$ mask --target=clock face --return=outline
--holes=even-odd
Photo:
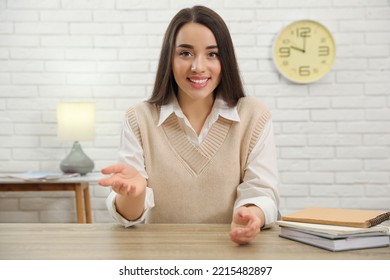
[[[308,83],[313,82],[323,77],[331,68],[335,59],[335,55],[336,47],[331,33],[322,25],[315,21],[305,20],[293,22],[283,29],[278,35],[274,43],[273,54],[274,63],[281,74],[286,78],[291,81],[299,83]]]

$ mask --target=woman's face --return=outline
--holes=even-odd
[[[175,44],[172,64],[173,74],[178,87],[179,100],[198,101],[202,99],[208,99],[213,98],[213,92],[218,85],[221,79],[221,66],[218,53],[218,48],[216,40],[210,29],[203,25],[196,23],[186,23],[178,32]]]

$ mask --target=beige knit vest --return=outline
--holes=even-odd
[[[265,124],[270,117],[270,113],[263,103],[253,97],[245,97],[240,99],[237,107],[241,122],[230,121],[220,117],[212,126],[209,133],[200,146],[193,145],[180,127],[176,116],[173,112],[161,126],[157,126],[159,118],[159,107],[145,102],[130,108],[127,113],[128,120],[144,151],[145,166],[148,177],[148,184],[154,191],[155,206],[150,212],[146,222],[153,223],[231,223],[233,207],[236,197],[236,188],[242,181],[244,170],[248,156],[259,138]]]

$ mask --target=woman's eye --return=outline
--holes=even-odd
[[[188,51],[181,51],[180,54],[180,56],[186,57],[191,56],[191,53]]]
[[[220,55],[216,52],[213,52],[209,53],[209,56],[213,58],[218,58],[219,56]]]

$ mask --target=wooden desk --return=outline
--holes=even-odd
[[[6,178],[4,177],[0,178],[0,191],[11,192],[41,191],[75,191],[75,199],[77,215],[77,223],[92,223],[92,213],[90,200],[89,185],[90,182],[96,182],[99,177],[93,176],[81,176],[79,177],[75,177],[52,180],[26,180],[14,178]]]
[[[390,247],[340,252],[332,252],[286,239],[278,237],[279,230],[277,226],[273,229],[263,231],[250,245],[239,246],[228,239],[229,225],[160,225],[156,224],[140,225],[130,228],[109,224],[35,224],[0,224],[0,259],[16,260],[21,259],[35,259],[40,260],[44,259],[77,260],[83,259],[94,260],[100,259],[107,260],[133,259],[140,260],[210,260],[214,259],[225,260],[245,260],[266,259],[270,260],[311,259],[317,260],[328,259],[364,259],[368,260],[381,259],[390,260]]]

